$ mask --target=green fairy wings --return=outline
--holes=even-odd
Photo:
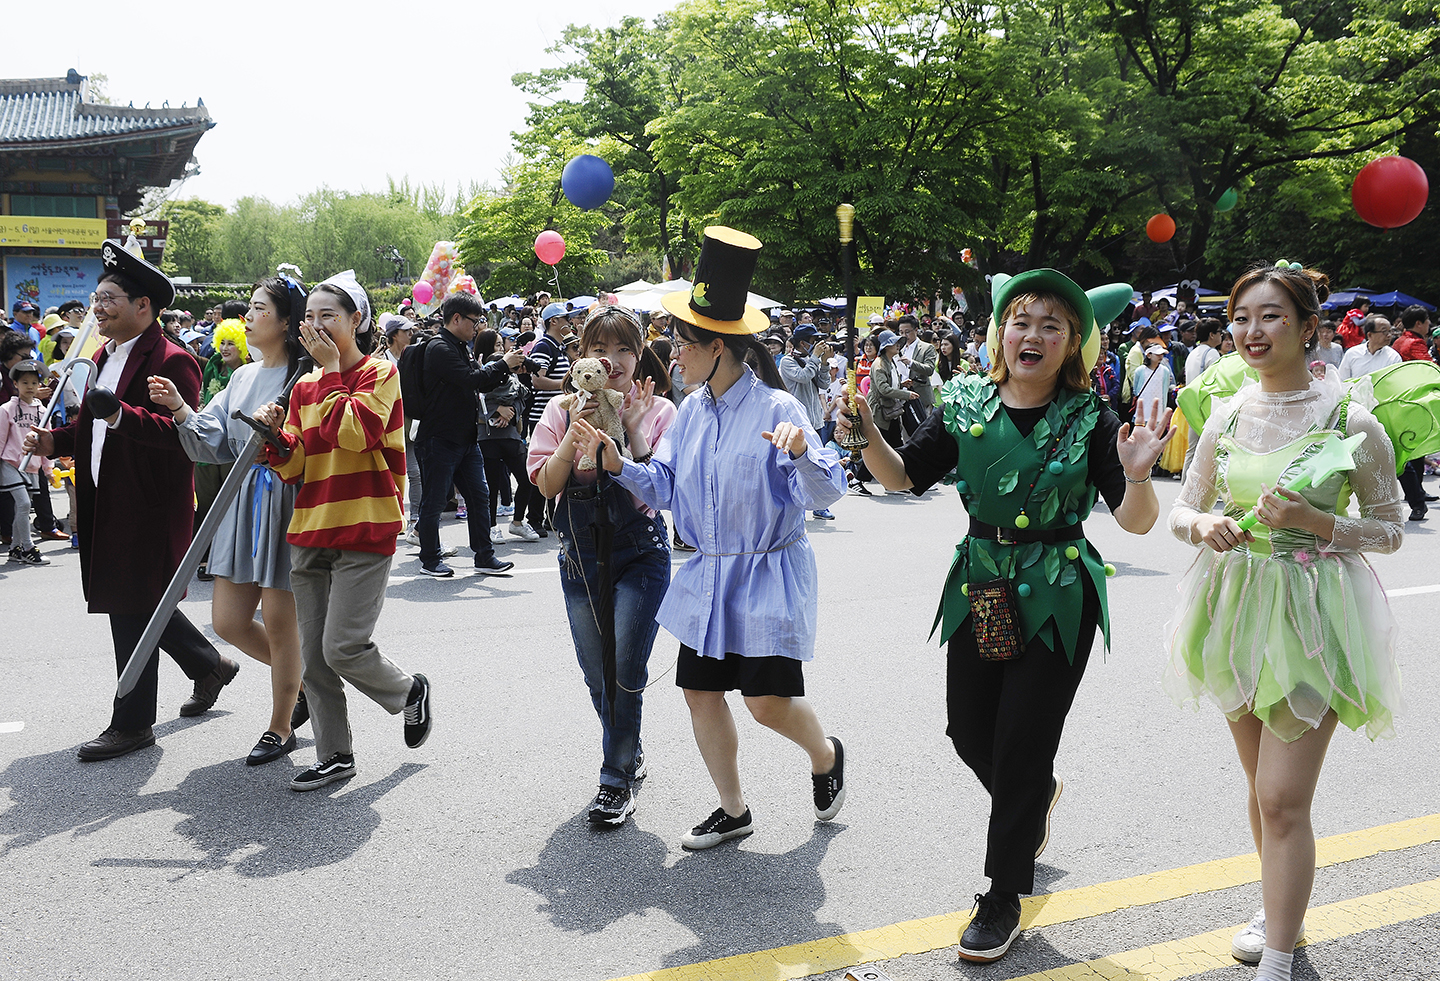
[[[1349,388],[1364,379],[1370,380],[1377,403],[1371,411],[1389,436],[1395,452],[1397,471],[1410,461],[1440,451],[1440,366],[1430,361],[1406,361],[1342,383]],[[1179,391],[1178,403],[1189,425],[1200,431],[1213,410],[1213,400],[1228,398],[1257,376],[1236,351],[1222,357],[1194,383]]]

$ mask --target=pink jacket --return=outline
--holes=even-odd
[[[0,407],[0,458],[18,469],[24,455],[23,444],[25,438],[30,432],[31,425],[38,425],[45,408],[39,401],[26,405],[16,395]],[[37,473],[43,468],[48,472],[48,461],[36,454],[31,460],[26,472]]]

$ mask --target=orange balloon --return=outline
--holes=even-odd
[[[1176,231],[1176,222],[1167,214],[1161,213],[1153,216],[1147,221],[1146,228],[1147,236],[1156,243],[1164,243],[1170,241]]]

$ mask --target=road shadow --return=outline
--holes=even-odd
[[[1161,577],[1173,575],[1175,570],[1167,571],[1136,566],[1120,561],[1116,561],[1111,563],[1116,569],[1115,577],[1127,576],[1138,577]]]
[[[787,853],[772,855],[745,850],[742,842],[726,843],[704,852],[690,852],[668,867],[666,842],[632,822],[614,831],[596,831],[582,813],[556,829],[540,852],[535,864],[509,873],[505,881],[531,889],[546,900],[536,909],[563,930],[587,934],[601,931],[626,917],[661,910],[696,936],[698,942],[664,955],[660,967],[673,967],[841,935],[845,932],[839,924],[820,921],[815,913],[825,904],[825,889],[818,869],[832,841],[845,827],[818,823],[811,839]]]
[[[174,859],[111,854],[92,860],[96,867],[174,869],[182,876],[198,870],[231,869],[241,875],[265,877],[332,864],[358,852],[380,825],[374,803],[425,766],[408,762],[374,783],[356,786],[353,781],[301,795],[289,790],[288,781],[295,768],[282,761],[263,767],[247,767],[242,760],[228,760],[192,771],[175,789],[143,794],[141,790],[156,775],[164,750],[158,745],[118,759],[94,763],[79,763],[72,748],[13,760],[0,775],[0,789],[8,790],[13,805],[0,814],[0,857],[58,836],[88,837],[126,819],[171,813],[183,816],[174,830],[191,841],[203,856]],[[165,735],[169,723],[156,727],[157,736]]]

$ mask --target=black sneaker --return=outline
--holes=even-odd
[[[1427,520],[1427,510],[1421,509],[1412,509],[1407,521],[1415,522],[1419,522]],[[12,559],[14,554],[12,550]]]
[[[307,699],[303,690],[298,694],[296,704],[292,710],[291,723],[292,731],[305,724],[310,719],[310,712]]]
[[[477,573],[484,575],[504,574],[514,568],[514,562],[510,561],[502,561],[492,556],[492,558],[486,562],[476,561],[475,566]]]
[[[436,578],[448,578],[454,576],[454,570],[442,561],[438,560],[433,567],[422,564],[420,570],[422,574]]]
[[[404,709],[404,734],[407,747],[415,749],[423,745],[431,731],[432,723],[430,700],[431,688],[425,675],[417,673],[414,678],[409,700]]]
[[[1057,776],[1052,776],[1050,791],[1044,817],[1041,824],[1035,856],[1037,860],[1045,850],[1050,839],[1051,829],[1051,816],[1063,789],[1063,781]]]
[[[814,807],[816,818],[822,821],[829,821],[837,815],[845,800],[844,771],[844,750],[837,737],[829,736],[835,750],[835,762],[833,768],[827,774],[812,774]]]
[[[618,826],[624,823],[626,819],[635,809],[635,799],[628,787],[616,787],[605,785],[600,785],[598,792],[589,807],[588,818],[592,824]]]
[[[682,540],[679,536],[676,530],[672,535],[673,549],[677,551],[688,552],[695,552],[696,548]]]
[[[874,495],[868,488],[864,482],[857,482],[853,488],[858,495],[862,496],[870,497]]]
[[[642,750],[637,753],[634,765],[634,773],[632,777],[632,782],[637,783],[645,780],[648,775],[648,766],[644,752]]]
[[[959,957],[963,960],[976,963],[991,963],[1003,957],[1021,931],[1020,924],[1021,908],[1005,900],[977,894],[975,898],[975,912],[970,923],[963,932],[959,946]]]
[[[716,809],[705,821],[693,828],[681,838],[682,847],[691,850],[701,850],[710,848],[727,840],[748,835],[753,831],[753,819],[749,808],[739,817],[729,816],[722,807]]]
[[[310,791],[338,781],[354,777],[356,770],[353,755],[336,753],[325,761],[316,763],[293,777],[290,783],[291,789],[297,791]]]
[[[31,566],[44,566],[50,564],[48,559],[44,558],[37,548],[33,546],[26,548],[19,546],[13,546],[8,553],[9,561]]]

